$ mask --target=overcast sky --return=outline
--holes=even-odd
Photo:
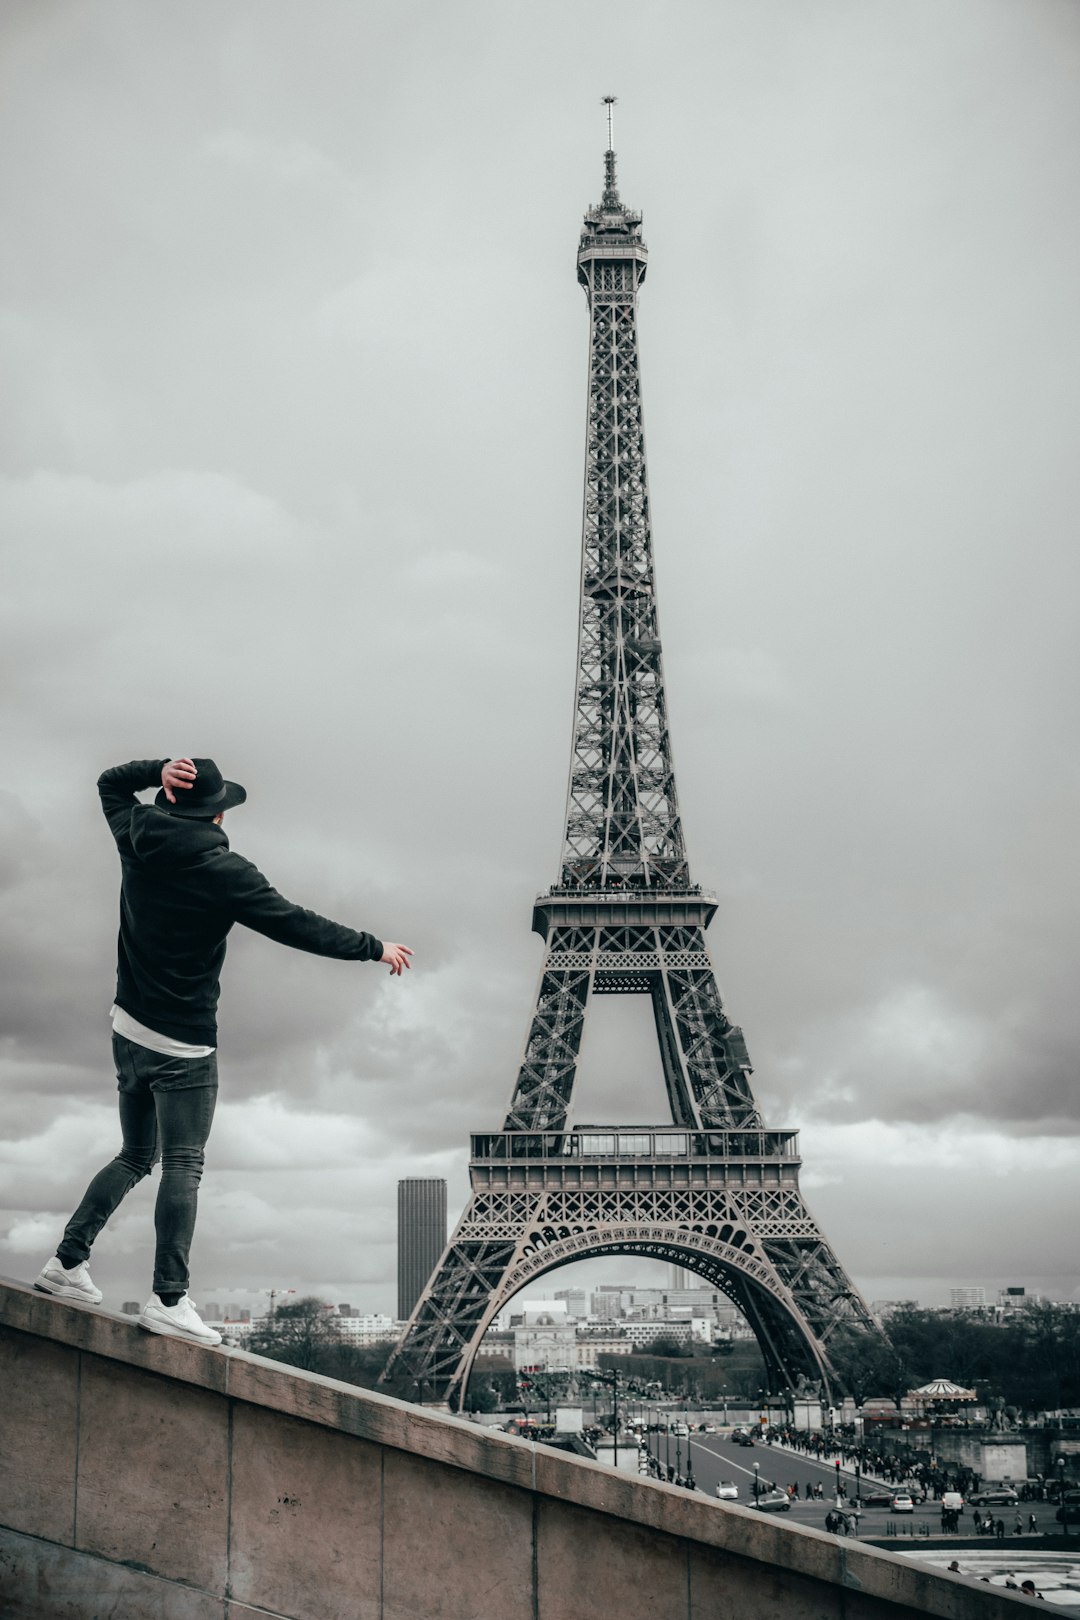
[[[557,877],[569,757],[577,610],[588,318],[573,263],[582,212],[601,193],[604,93],[615,93],[619,181],[651,248],[640,322],[656,562],[675,755],[693,876],[721,898],[709,939],[729,1015],[745,1029],[768,1123],[801,1128],[804,1190],[837,1253],[866,1295],[946,1301],[949,1284],[1017,1284],[1078,1298],[1078,562],[1080,374],[1080,8],[1071,0],[626,0],[617,15],[563,0],[239,0],[163,5],[9,0],[0,16],[0,213],[2,787],[0,1272],[32,1279],[93,1172],[119,1145],[106,1021],[113,984],[118,863],[93,787],[103,767],[156,754],[211,755],[250,792],[227,833],[288,897],[416,949],[412,977],[293,954],[239,929],[231,937],[221,1014],[221,1098],[202,1195],[191,1290],[200,1301],[287,1287],[394,1311],[396,1180],[445,1174],[455,1215],[465,1198],[468,1134],[502,1122],[532,1008],[543,945],[529,932],[532,897]],[[663,1119],[656,1040],[635,998],[601,998],[593,1007],[576,1100],[578,1121]],[[97,1243],[93,1271],[112,1306],[150,1290],[152,1194],[141,1187]]]

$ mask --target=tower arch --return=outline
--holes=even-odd
[[[461,1378],[453,1393],[454,1399],[464,1397],[485,1334],[497,1318],[527,1286],[576,1262],[630,1255],[680,1266],[725,1294],[748,1319],[765,1362],[768,1392],[780,1394],[794,1387],[794,1378],[802,1377],[821,1384],[827,1400],[831,1398],[830,1369],[823,1347],[807,1333],[805,1320],[793,1298],[775,1274],[759,1260],[744,1233],[732,1233],[734,1243],[721,1236],[677,1230],[660,1224],[651,1227],[640,1224],[529,1235],[518,1263],[507,1270],[501,1289],[488,1301],[469,1351],[462,1362]]]

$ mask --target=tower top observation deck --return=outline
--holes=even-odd
[[[601,204],[590,207],[585,213],[578,254],[579,280],[588,287],[589,277],[583,266],[597,259],[635,259],[640,266],[637,283],[644,278],[647,255],[646,245],[641,235],[642,217],[640,212],[627,208],[619,197],[616,172],[616,156],[613,146],[612,110],[617,98],[606,95],[603,99],[608,108],[608,145],[604,158],[604,186]]]

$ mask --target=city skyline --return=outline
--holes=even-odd
[[[565,798],[580,534],[583,303],[570,269],[581,210],[600,194],[604,92],[617,90],[620,185],[644,217],[651,272],[641,325],[657,567],[675,758],[695,877],[721,895],[710,941],[730,1017],[745,1029],[768,1124],[799,1128],[810,1207],[867,1298],[927,1297],[970,1282],[1075,1298],[1076,1072],[1076,556],[1079,231],[1075,217],[1080,20],[1054,3],[899,6],[689,4],[668,19],[640,6],[624,40],[563,4],[533,22],[480,3],[398,17],[320,1],[300,19],[274,5],[159,11],[15,5],[1,21],[7,77],[0,199],[10,225],[0,338],[16,401],[0,440],[11,585],[5,599],[4,978],[0,1272],[32,1278],[117,1129],[107,1051],[118,872],[92,784],[107,765],[160,752],[210,753],[250,791],[228,834],[290,898],[417,948],[411,982],[296,956],[236,931],[223,979],[221,1087],[193,1259],[196,1298],[285,1285],[384,1310],[394,1299],[394,1184],[404,1176],[446,1178],[451,1219],[463,1204],[468,1134],[497,1126],[517,1068],[541,953],[528,928],[533,895],[555,877]],[[578,1118],[662,1119],[660,1075],[638,1060],[653,1032],[590,1029]],[[93,1267],[110,1306],[148,1290],[152,1200],[138,1189],[98,1244]],[[166,70],[177,94],[147,94]]]
[[[635,1261],[633,1257],[623,1257],[615,1262],[600,1260],[581,1262],[560,1268],[521,1290],[507,1310],[516,1310],[527,1304],[554,1298],[560,1292],[583,1290],[590,1296],[601,1289],[650,1291],[668,1288],[670,1267],[664,1262]],[[923,1295],[904,1294],[876,1295],[869,1302],[874,1309],[883,1304],[912,1303],[923,1308],[941,1310],[960,1308],[952,1296],[958,1293],[984,1293],[987,1308],[997,1304],[998,1295],[1020,1287],[1029,1300],[1056,1300],[1056,1296],[1043,1290],[1038,1278],[1011,1277],[961,1284],[946,1279]],[[224,1287],[209,1285],[203,1291],[214,1304],[226,1301],[255,1317],[270,1312],[269,1290],[248,1288],[241,1284]],[[336,1310],[343,1301],[333,1297],[329,1285],[313,1285],[309,1288],[293,1286],[274,1291],[283,1299],[305,1296],[321,1298],[328,1307]],[[393,1315],[393,1287],[386,1296],[372,1295],[373,1303],[364,1307],[364,1314],[380,1315],[399,1322],[408,1318]],[[688,1272],[688,1287],[709,1290],[710,1285]],[[614,1283],[610,1278],[620,1262],[627,1269],[627,1276]],[[1075,1295],[1061,1303],[1077,1304]]]

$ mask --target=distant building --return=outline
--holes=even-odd
[[[358,1346],[368,1346],[394,1341],[397,1337],[397,1325],[391,1317],[379,1313],[363,1314],[357,1311],[352,1311],[346,1316],[339,1314],[333,1317],[333,1323],[336,1333],[343,1342]]]
[[[513,1357],[515,1369],[520,1372],[527,1369],[550,1371],[575,1371],[577,1366],[576,1332],[574,1324],[568,1321],[564,1312],[557,1316],[553,1313],[536,1312],[528,1325],[515,1327]]]
[[[950,1290],[950,1300],[951,1308],[956,1311],[979,1310],[986,1308],[986,1291],[984,1287],[955,1287]]]
[[[913,1306],[917,1302],[910,1300],[888,1300],[880,1299],[871,1301],[871,1312],[880,1322],[884,1322],[897,1311]]]
[[[565,1325],[569,1318],[569,1314],[565,1301],[556,1299],[550,1300],[540,1300],[531,1299],[522,1301],[521,1312],[514,1312],[511,1319],[513,1326],[520,1321],[524,1325],[545,1324],[553,1324]]]
[[[589,1306],[588,1297],[584,1289],[557,1290],[554,1297],[556,1301],[565,1302],[566,1310],[569,1317],[577,1319],[585,1318],[589,1313]]]
[[[243,1347],[254,1332],[261,1330],[265,1327],[267,1318],[261,1318],[252,1323],[249,1313],[244,1313],[245,1320],[227,1318],[220,1320],[220,1330],[226,1343],[234,1343]]]
[[[658,1340],[671,1340],[681,1344],[690,1342],[692,1337],[692,1320],[687,1318],[675,1319],[670,1318],[650,1321],[625,1321],[622,1325],[623,1334],[637,1347],[647,1347]]]
[[[577,1365],[579,1369],[590,1369],[598,1367],[601,1354],[628,1355],[634,1352],[635,1346],[632,1340],[624,1335],[621,1328],[579,1328],[576,1332],[576,1347]]]
[[[999,1290],[997,1302],[998,1309],[1004,1316],[1010,1316],[1023,1311],[1028,1304],[1036,1304],[1041,1302],[1041,1294],[1027,1294],[1025,1287],[1019,1286],[1010,1286]]]
[[[407,1321],[445,1250],[447,1231],[447,1185],[445,1179],[409,1178],[398,1181],[398,1288],[397,1317]]]

